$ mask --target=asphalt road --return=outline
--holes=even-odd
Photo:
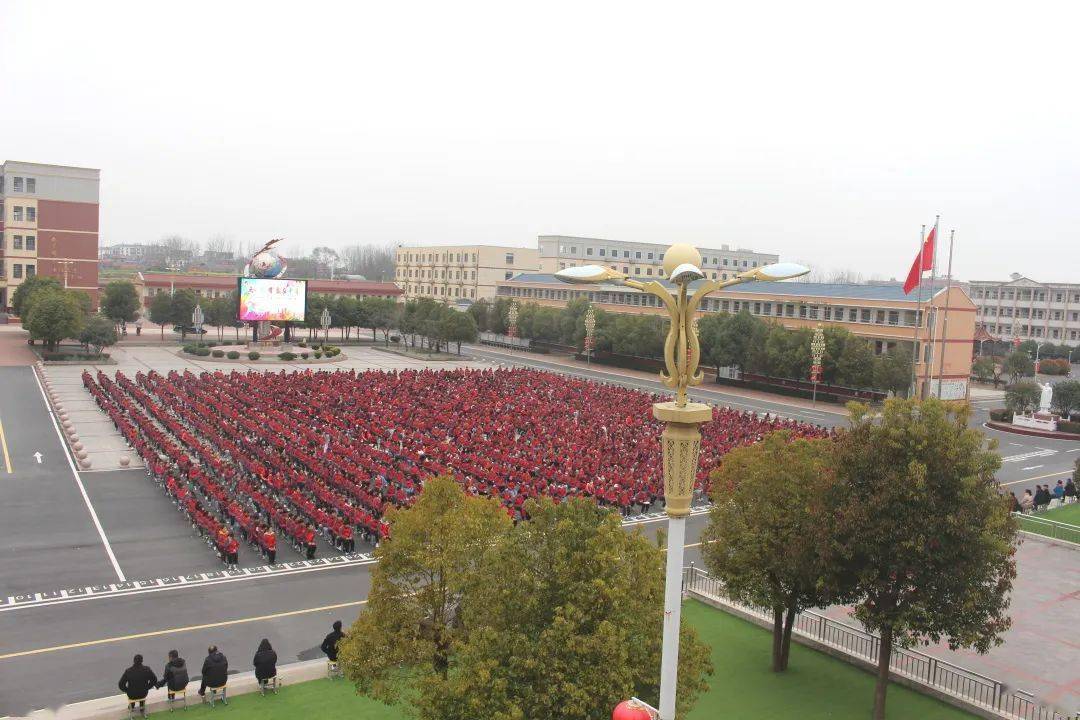
[[[179,649],[197,674],[208,643],[220,645],[236,672],[248,670],[259,639],[270,638],[283,662],[318,657],[317,646],[334,619],[352,622],[370,588],[368,566],[318,568],[293,574],[228,579],[197,587],[153,588],[124,595],[108,594],[54,604],[0,605],[0,716],[113,694],[120,674],[136,652],[142,653],[159,673],[168,649]],[[163,577],[221,567],[155,485],[140,471],[74,473],[30,368],[0,368],[0,415],[12,471],[0,459],[0,540],[9,551],[0,557],[0,589],[12,594],[117,582],[121,573],[127,579]],[[1067,603],[1051,611],[1059,595],[1067,601],[1080,576],[1075,552],[1029,542],[1021,550],[1021,565],[1013,609],[1026,609],[1040,628],[1046,611],[1067,627],[1075,625]],[[1077,455],[1075,445],[1064,441],[1047,442],[991,431],[1006,458],[1000,478],[1016,487],[1057,480]],[[1006,643],[1025,650],[1023,656],[1011,658],[1000,649],[992,655],[999,668],[1026,669],[1036,678],[1026,689],[1041,690],[1040,682],[1067,687],[1070,679],[1053,677],[1069,668],[1067,639],[1061,663],[1055,662],[1056,652],[1042,637],[1037,659],[1019,641]],[[691,391],[699,400],[773,413],[828,426],[844,423],[844,416],[824,409],[810,410],[778,400],[761,400],[704,388]],[[655,392],[663,391],[661,384],[591,369],[573,369],[572,374]],[[477,357],[566,371],[543,360],[478,349]],[[689,520],[686,562],[699,562],[698,540],[704,517]],[[638,526],[652,534],[662,520]],[[244,556],[241,565],[257,564],[257,558]],[[1066,590],[1055,594],[1059,576]],[[102,527],[99,534],[90,506]],[[284,560],[296,559],[283,549]]]

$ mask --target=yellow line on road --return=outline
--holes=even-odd
[[[8,474],[12,474],[13,471],[8,448],[6,441],[6,437],[4,432],[2,420],[0,420],[0,446],[2,449],[6,470]]]
[[[205,624],[159,630],[123,636],[113,637],[17,652],[0,655],[0,661],[14,658],[126,641],[145,638],[248,623],[262,621],[356,606],[365,604],[368,600],[361,600],[273,614]]]

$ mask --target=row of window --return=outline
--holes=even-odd
[[[415,285],[406,286],[406,294],[410,296],[425,295],[438,296],[448,298],[452,297],[457,298],[470,298],[475,299],[475,288],[466,288],[439,286]]]
[[[1068,320],[1074,322],[1080,321],[1080,311],[1072,311],[1067,313],[1062,310],[1054,310],[1034,309],[1026,307],[1003,307],[999,308],[995,306],[979,306],[978,314],[986,316],[1014,317],[1022,319],[1048,319],[1056,321]]]
[[[12,192],[24,192],[32,194],[36,192],[36,179],[30,177],[12,176]],[[0,176],[0,193],[4,192],[4,176]]]
[[[476,271],[466,271],[458,270],[450,271],[446,269],[441,270],[436,278],[436,271],[430,269],[426,270],[417,268],[403,269],[398,267],[397,277],[401,279],[427,279],[432,280],[437,279],[448,280],[446,279],[461,280],[476,280]]]
[[[416,262],[448,262],[463,263],[468,262],[477,263],[477,253],[447,253],[449,252],[437,253],[433,252],[421,253],[406,252],[399,256],[399,260],[407,263]],[[513,254],[508,252],[506,256],[508,264],[513,264]]]
[[[749,300],[733,300],[711,297],[703,301],[701,309],[705,311],[736,313],[745,310],[754,315],[765,317],[790,318],[905,327],[914,327],[917,315],[914,310],[893,310],[882,308],[847,307],[798,303]],[[586,297],[592,302],[621,305],[655,307],[661,306],[660,300],[650,294],[631,292],[509,287],[498,287],[497,294],[503,296],[567,301],[578,297]]]
[[[36,250],[36,237],[32,235],[12,235],[12,250],[23,250],[32,251]]]
[[[758,267],[758,261],[754,261],[740,260],[733,258],[722,258],[718,256],[703,257],[702,265],[709,265],[739,267],[741,261],[741,268]],[[601,257],[619,258],[621,253],[623,259],[631,259],[631,250],[610,249],[601,247],[596,249],[596,256]],[[654,254],[656,261],[662,262],[664,258],[664,253],[656,253],[648,251],[633,251],[633,260],[654,261]],[[578,247],[573,245],[569,246],[562,245],[558,248],[560,255],[578,255]],[[594,247],[585,247],[585,256],[594,256]]]
[[[25,217],[25,222],[36,222],[36,207],[30,206],[12,206],[12,222],[23,222]],[[0,204],[0,215],[2,215],[3,210],[3,206]]]
[[[1080,303],[1080,292],[1073,292],[1069,301],[1069,293],[1064,291],[1052,291],[1025,289],[1006,289],[1000,290],[994,289],[973,289],[972,293],[973,299],[1004,300],[1033,301],[1045,302],[1049,296],[1056,303],[1071,302]]]
[[[1040,338],[1047,337],[1052,340],[1076,340],[1080,337],[1080,333],[1076,330],[1065,330],[1057,328],[1050,328],[1048,333],[1044,333],[1044,327],[1023,325],[1014,326],[1006,324],[996,325],[990,324],[985,326],[988,333],[1013,337],[1023,337]]]
[[[12,266],[12,279],[20,279],[24,277],[24,270],[25,272],[25,277],[33,277],[36,273],[36,266],[32,264],[28,264],[24,265],[20,263],[14,263]]]

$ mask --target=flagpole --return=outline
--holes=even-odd
[[[919,345],[918,338],[918,334],[920,325],[921,307],[921,294],[922,272],[923,252],[925,244],[925,239],[926,227],[924,223],[921,227],[919,239],[918,258],[919,280],[917,298],[917,308],[914,325],[913,338],[912,372],[911,397],[916,397],[919,395],[917,370]]]
[[[934,238],[934,245],[931,249],[932,263],[929,292],[927,300],[928,310],[929,342],[930,354],[926,361],[925,378],[926,383],[924,389],[927,394],[931,394],[932,372],[932,367],[934,359],[934,347],[936,335],[936,317],[933,304],[937,262],[937,233],[939,226],[940,215],[936,215],[933,232]]]
[[[949,256],[947,274],[946,297],[945,303],[941,337],[941,348],[939,360],[938,385],[937,397],[941,400],[942,384],[942,378],[944,366],[945,345],[947,332],[950,303],[953,248],[955,229],[950,231]]]

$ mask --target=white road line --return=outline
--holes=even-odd
[[[1043,465],[1038,465],[1034,466],[1031,466],[1022,468],[1023,471],[1034,470],[1045,466]]]
[[[1080,452],[1080,448],[1073,448],[1075,449],[1066,450],[1065,452],[1069,453],[1076,452]]]
[[[1070,475],[1073,470],[1064,470],[1066,471],[1054,472],[1038,476],[1011,481],[1003,482],[998,482],[1002,487],[1006,487],[1023,483],[1028,483],[1047,478],[1064,475]]]
[[[1022,444],[1021,443],[1013,442],[1008,443],[1013,446],[1022,446]]]
[[[77,469],[68,450],[67,445],[56,419],[55,415],[36,371],[32,369],[33,374],[43,401],[74,478],[111,563],[120,581],[126,581],[126,578],[120,567],[90,499],[78,473]]]
[[[1002,457],[1002,463],[1017,462],[1033,458],[1051,456],[1057,454],[1057,451],[1052,449],[1039,448],[1034,451]]]

